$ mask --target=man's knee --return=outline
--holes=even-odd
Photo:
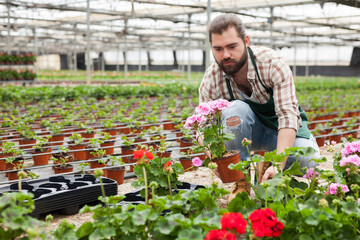
[[[226,125],[230,127],[234,127],[238,126],[241,122],[241,121],[240,117],[236,116],[232,116],[234,117],[231,117],[227,119],[226,120]]]

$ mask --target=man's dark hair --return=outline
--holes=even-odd
[[[245,28],[243,23],[241,19],[239,18],[234,14],[221,14],[212,20],[209,26],[209,37],[210,43],[212,42],[211,35],[214,34],[221,34],[230,27],[234,27],[237,31],[239,37],[244,40],[246,35],[245,32]]]

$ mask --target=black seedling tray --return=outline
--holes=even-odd
[[[141,196],[140,193],[143,188],[142,188],[129,193],[125,194],[125,198],[116,204],[117,205],[123,205],[130,204],[130,203],[134,205],[141,204],[145,204],[145,200],[144,197]],[[184,190],[182,191],[187,191],[196,190],[200,188],[206,188],[202,185],[198,185],[185,182],[182,182],[182,185],[177,186],[177,191]]]
[[[80,206],[98,201],[98,197],[102,195],[100,184],[100,181],[93,176],[95,175],[68,175],[64,176],[54,176],[47,179],[23,181],[22,184],[22,192],[30,192],[34,194],[35,210],[29,215],[38,216],[44,213],[48,213],[59,210],[63,214],[76,214],[78,211]],[[102,177],[102,180],[106,196],[117,195],[118,191],[118,185],[116,181],[108,178]],[[13,183],[0,188],[0,196],[5,192],[9,192],[18,191],[18,183]]]

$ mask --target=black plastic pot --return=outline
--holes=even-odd
[[[81,206],[85,204],[93,203],[98,201],[98,197],[102,195],[100,184],[99,180],[94,177],[94,175],[67,175],[65,176],[54,176],[47,179],[23,181],[22,184],[22,191],[34,194],[35,209],[30,215],[38,217],[40,214],[53,212],[58,210],[63,214],[76,214]],[[117,182],[108,178],[102,177],[103,184],[106,196],[116,195],[118,190]],[[14,183],[0,188],[0,195],[5,192],[18,191],[18,183]]]

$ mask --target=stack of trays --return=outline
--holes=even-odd
[[[35,209],[30,215],[38,217],[40,214],[53,212],[59,210],[63,214],[76,214],[82,205],[93,203],[98,201],[98,197],[102,195],[100,184],[100,181],[92,175],[67,175],[65,176],[54,176],[47,179],[23,181],[22,184],[22,189],[25,193],[30,192],[34,194]],[[118,189],[117,182],[108,178],[102,177],[102,180],[106,196],[117,195]],[[18,183],[14,183],[0,188],[0,195],[5,192],[9,192],[18,191]]]

